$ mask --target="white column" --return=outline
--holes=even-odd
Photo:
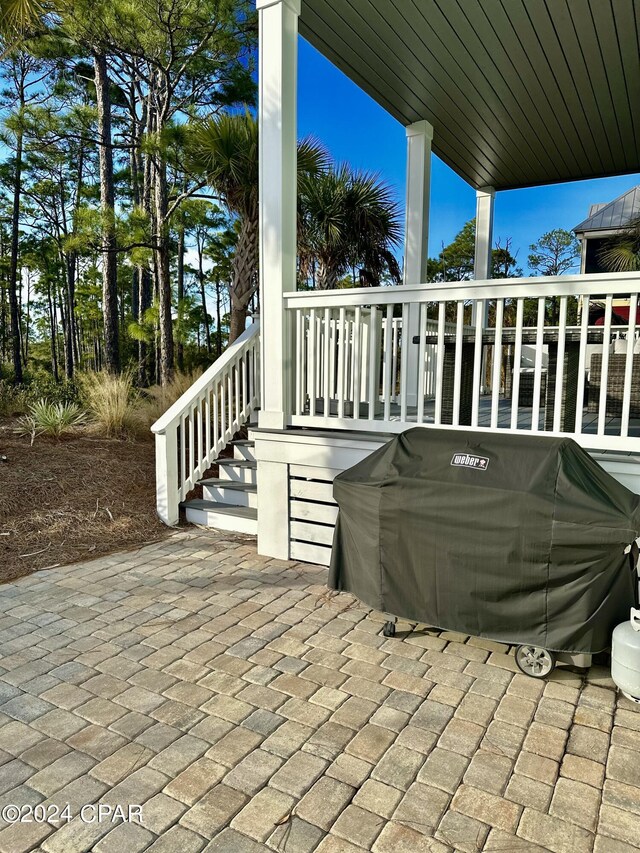
[[[290,328],[284,309],[283,293],[296,289],[296,184],[297,158],[296,144],[297,126],[296,104],[297,92],[297,43],[300,0],[256,0],[259,17],[259,233],[260,255],[261,361],[262,388],[259,427],[281,429],[286,426],[290,410],[293,367]]]
[[[475,240],[474,279],[479,280],[491,278],[492,260],[493,227],[495,192],[493,187],[487,186],[476,191],[476,217]]]
[[[482,280],[491,278],[492,268],[493,223],[494,215],[495,189],[489,185],[476,191],[475,255],[474,260],[474,280]],[[487,375],[487,348],[483,347],[482,354],[481,377],[481,393],[486,393],[490,386],[490,379]],[[489,302],[485,301],[482,327],[488,326],[489,312]],[[474,305],[472,311],[471,321],[474,326],[476,322],[476,306]]]
[[[417,284],[426,282],[427,270],[429,217],[431,162],[431,145],[433,137],[433,126],[423,119],[406,127],[407,145],[406,204],[404,270],[404,284]],[[416,304],[409,307],[407,329],[403,331],[403,338],[407,343],[407,404],[414,407],[417,402],[417,387],[419,371],[419,347],[412,343],[414,336],[419,335],[419,306]]]

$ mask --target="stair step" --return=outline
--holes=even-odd
[[[199,484],[203,487],[203,498],[210,501],[223,503],[229,505],[257,507],[257,486],[255,483],[235,482],[228,479],[212,478],[201,480]]]
[[[233,490],[257,492],[257,485],[253,483],[247,483],[231,481],[219,478],[210,478],[199,481],[199,484],[205,486],[219,486]]]
[[[254,441],[249,439],[237,439],[239,440],[234,440],[229,444],[233,447],[235,459],[244,459],[250,461],[255,461],[254,449],[255,445]]]
[[[220,457],[212,463],[219,465],[219,471],[220,479],[226,479],[234,482],[255,484],[257,480],[257,462],[253,460]]]
[[[240,533],[257,534],[257,510],[252,507],[240,506],[199,499],[193,499],[182,504],[186,511],[187,521],[203,526],[216,528]]]

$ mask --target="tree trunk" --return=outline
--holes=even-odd
[[[221,318],[221,295],[220,291],[221,285],[219,276],[216,276],[216,343],[217,341],[216,357],[219,358],[222,353],[222,341]]]
[[[52,371],[55,381],[59,381],[57,349],[57,331],[55,314],[51,294],[51,285],[49,281],[47,283],[47,295],[49,312],[49,316],[51,336],[51,355]]]
[[[98,115],[99,160],[102,225],[103,308],[104,330],[104,360],[107,371],[115,374],[120,371],[119,334],[118,328],[117,260],[114,214],[115,197],[113,167],[113,154],[111,144],[111,119],[110,82],[107,71],[106,56],[95,53],[94,58],[94,68]]]
[[[232,283],[230,289],[231,313],[229,343],[233,343],[245,330],[248,305],[257,285],[258,259],[258,235],[257,222],[250,218],[246,218],[241,223],[235,253],[232,264]]]
[[[68,379],[73,378],[74,370],[73,345],[74,289],[73,268],[68,262],[68,257],[63,254],[63,266],[65,273],[65,298],[60,300],[60,310],[64,333],[64,343],[65,373]]]
[[[138,161],[136,168],[136,173],[140,190],[140,205],[143,211],[153,220],[151,205],[152,173],[151,168],[151,156],[147,153],[142,162]],[[142,387],[146,387],[151,383],[154,372],[154,346],[141,339],[138,343],[138,384]],[[138,310],[140,323],[145,323],[145,312],[151,307],[153,290],[150,269],[146,266],[138,266],[139,297]],[[154,111],[150,96],[144,105],[144,113],[145,119],[144,130],[148,137],[155,131]],[[142,174],[142,184],[140,187],[140,174]]]
[[[184,371],[184,332],[185,328],[184,281],[185,228],[184,224],[180,223],[178,230],[177,263],[177,296],[178,308],[182,322],[177,341],[177,366],[179,371]]]
[[[20,313],[18,305],[18,285],[19,226],[23,145],[23,134],[20,128],[16,136],[16,149],[14,182],[11,227],[11,248],[8,289],[10,314],[10,323],[12,347],[12,356],[14,371],[14,381],[18,384],[23,382],[20,335]],[[24,106],[24,98],[22,97],[20,106]]]
[[[337,285],[338,277],[334,268],[321,260],[318,262],[317,275],[317,286],[319,290],[334,289]]]
[[[243,308],[239,307],[232,307],[230,321],[229,343],[233,343],[245,331],[247,314],[247,305]]]
[[[198,243],[198,276],[202,306],[205,332],[205,341],[208,355],[211,356],[211,338],[209,317],[206,304],[205,277],[203,267],[203,251],[199,241]]]
[[[166,164],[162,155],[158,153],[154,156],[155,248],[154,246],[159,315],[159,372],[160,384],[167,385],[172,377],[174,352],[171,307],[170,261],[169,246],[169,231],[167,219],[168,203]]]

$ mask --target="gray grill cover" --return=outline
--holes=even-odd
[[[339,508],[328,586],[349,592],[374,609],[440,628],[511,643],[528,643],[558,651],[593,654],[608,647],[613,627],[626,619],[635,600],[636,579],[625,550],[640,534],[640,499],[601,468],[577,443],[570,439],[420,428],[411,429],[395,438],[360,463],[334,478],[334,496]]]

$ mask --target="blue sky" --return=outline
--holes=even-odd
[[[298,130],[300,136],[313,135],[323,142],[337,161],[348,161],[351,165],[375,171],[396,190],[399,201],[403,204],[405,188],[406,144],[404,128],[301,37],[299,44]],[[560,227],[569,230],[587,216],[590,203],[609,201],[640,182],[640,174],[502,192],[496,195],[494,239],[512,237],[512,250],[526,274],[529,245],[545,232]],[[443,241],[449,243],[467,220],[475,216],[475,191],[434,155],[432,169],[429,254],[436,255]]]

